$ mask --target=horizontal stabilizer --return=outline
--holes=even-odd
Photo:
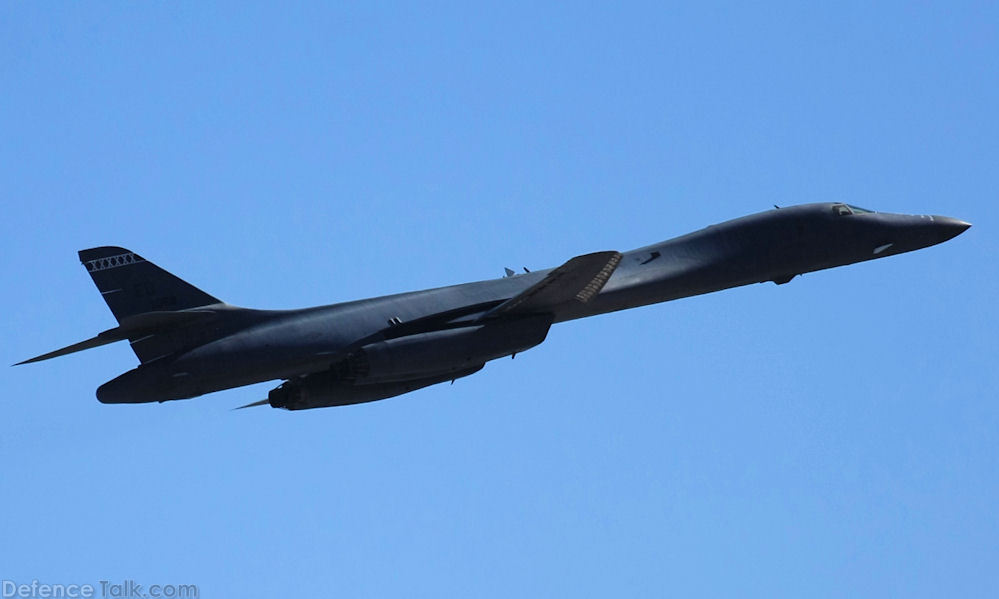
[[[531,314],[551,312],[555,307],[573,300],[586,303],[601,290],[621,261],[621,253],[614,251],[606,251],[577,256],[553,270],[542,280],[518,295],[508,300],[485,314],[484,318],[518,314]]]
[[[102,332],[96,336],[86,340],[15,364],[16,365],[38,362],[128,339],[134,339],[142,336],[154,334],[187,325],[214,315],[215,311],[207,310],[195,310],[191,311],[163,312],[151,312],[123,318],[121,326]]]
[[[102,332],[96,336],[81,342],[17,363],[15,366],[30,363],[38,362],[65,355],[101,346],[126,339],[128,338],[119,334],[117,328]]]

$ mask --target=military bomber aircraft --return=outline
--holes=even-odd
[[[731,220],[677,238],[624,253],[605,251],[574,257],[557,268],[517,274],[509,270],[503,278],[296,310],[256,310],[232,306],[176,277],[129,250],[119,247],[100,247],[79,251],[79,257],[120,325],[90,339],[19,363],[36,362],[127,339],[141,365],[98,387],[97,400],[109,404],[163,402],[271,380],[283,380],[264,400],[249,404],[296,410],[363,403],[390,397],[473,374],[491,360],[514,355],[542,343],[555,323],[762,282],[787,283],[797,275],[916,250],[947,241],[966,230],[970,224],[950,217],[879,213],[838,202],[785,207]]]

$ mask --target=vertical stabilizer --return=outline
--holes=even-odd
[[[80,261],[88,271],[111,311],[119,323],[127,317],[148,312],[182,310],[222,302],[216,298],[162,269],[133,252],[120,247],[106,246],[79,251]]]
[[[119,247],[107,246],[79,251],[79,257],[119,324],[142,314],[171,312],[222,303],[220,300],[175,276],[127,249]],[[169,328],[161,332],[129,337],[131,347],[142,364],[190,346],[193,338],[183,324],[178,324],[177,328]]]

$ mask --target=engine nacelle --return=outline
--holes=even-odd
[[[347,360],[344,375],[360,383],[369,384],[405,381],[420,377],[463,371],[491,360],[527,350],[543,342],[552,323],[552,318],[546,314],[511,320],[455,328],[410,335],[369,344],[362,347]]]
[[[364,345],[347,359],[329,370],[290,380],[269,392],[268,403],[273,407],[294,410],[355,404],[385,399],[424,387],[469,375],[481,369],[487,361],[524,351],[543,342],[552,323],[552,316],[542,315],[415,334]]]
[[[268,396],[268,402],[272,407],[293,410],[349,405],[374,401],[400,395],[424,387],[469,375],[481,369],[483,364],[461,371],[405,381],[375,384],[358,384],[341,378],[333,371],[312,374],[301,378],[291,380],[272,390]]]

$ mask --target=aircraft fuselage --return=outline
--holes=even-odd
[[[147,349],[145,363],[98,388],[98,398],[104,403],[133,403],[187,398],[219,390],[276,379],[290,380],[272,393],[271,405],[293,409],[369,401],[473,373],[489,360],[522,351],[543,341],[550,324],[762,282],[786,283],[796,275],[911,251],[946,241],[970,226],[950,217],[874,213],[842,204],[810,204],[772,210],[720,223],[677,238],[623,253],[598,292],[586,301],[562,301],[492,320],[488,316],[522,294],[535,292],[556,269],[547,269],[489,280],[297,310],[263,311],[238,308],[221,303],[194,308],[212,314],[208,322],[191,324],[169,333],[129,339],[142,358],[136,343],[161,344],[167,354],[150,357]],[[300,377],[313,377],[307,388]]]

